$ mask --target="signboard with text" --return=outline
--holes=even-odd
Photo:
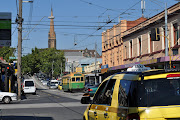
[[[11,13],[7,12],[0,12],[0,47],[7,46],[11,46]]]

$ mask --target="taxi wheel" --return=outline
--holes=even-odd
[[[10,97],[4,97],[3,99],[3,103],[8,104],[11,102],[11,101]]]

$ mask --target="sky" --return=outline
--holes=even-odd
[[[91,49],[95,49],[95,43],[97,43],[97,50],[100,55],[101,53],[101,40],[102,42],[101,36],[102,32],[112,27],[113,25],[118,24],[118,20],[136,20],[142,16],[141,7],[141,0],[33,0],[33,3],[23,3],[23,15],[24,20],[23,25],[23,35],[22,50],[22,54],[25,55],[31,52],[32,48],[48,48],[48,34],[50,26],[50,19],[47,18],[51,15],[51,6],[53,10],[56,37],[56,48],[60,50],[61,49],[72,49],[70,50],[79,49],[84,49],[86,48]],[[0,12],[12,12],[12,34],[11,47],[17,48],[18,40],[18,34],[17,25],[15,22],[16,16],[17,18],[19,4],[19,0],[1,0],[0,8]],[[177,0],[145,0],[145,8],[144,15],[147,19],[163,11],[165,7],[166,2],[168,7],[169,7],[177,3]],[[112,23],[107,24],[108,20],[112,20]],[[99,26],[104,26],[102,29],[98,30]],[[78,45],[73,45],[76,43]]]

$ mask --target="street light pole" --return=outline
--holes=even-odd
[[[167,3],[165,3],[165,37],[166,35],[165,40],[165,56],[168,56],[168,45],[167,32],[167,28],[168,30],[167,25]],[[165,65],[165,69],[169,68],[168,67],[168,62],[166,62]]]
[[[18,89],[18,100],[22,99],[21,98],[21,63],[22,49],[22,24],[23,20],[22,15],[22,0],[19,0],[19,8],[18,23],[19,24],[18,31],[18,59],[17,64],[18,62],[17,67],[18,70],[17,75]]]
[[[52,66],[52,80],[53,78],[53,72],[54,74],[53,65],[54,61],[53,59]]]
[[[96,69],[97,55],[97,45],[95,41],[95,83],[96,85],[97,81],[96,75],[97,77],[96,72],[97,72]]]

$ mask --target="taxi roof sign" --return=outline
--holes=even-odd
[[[141,72],[149,70],[151,70],[151,68],[149,67],[145,67],[144,65],[138,64],[136,66],[135,64],[132,68],[128,68],[127,71]]]

